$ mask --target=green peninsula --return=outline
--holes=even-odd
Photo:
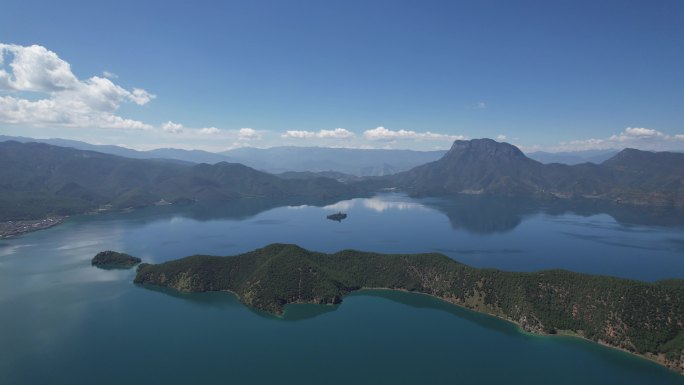
[[[467,308],[497,316],[516,323],[526,331],[543,334],[568,333],[647,357],[684,374],[684,280],[668,280],[651,283],[558,270],[525,273],[473,268],[440,254],[391,255],[348,250],[330,254],[309,251],[295,245],[274,244],[241,255],[226,257],[196,255],[160,264],[140,264],[134,283],[167,287],[186,292],[231,291],[245,304],[267,312],[281,315],[286,304],[297,303],[333,304],[341,302],[344,294],[365,288],[383,288],[424,293]]]

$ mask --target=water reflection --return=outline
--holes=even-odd
[[[221,292],[191,293],[180,292],[176,290],[168,288],[150,285],[136,285],[137,288],[159,293],[200,306],[212,308],[222,308],[229,307],[231,308],[244,306],[232,292]]]
[[[179,291],[169,288],[150,285],[136,285],[138,288],[155,292],[199,306],[219,309],[240,307],[262,318],[273,320],[296,321],[313,318],[320,315],[336,310],[340,305],[293,304],[286,306],[285,312],[281,317],[253,308],[242,303],[236,295],[228,291],[220,292],[188,293]]]
[[[512,323],[497,318],[493,316],[473,311],[447,302],[424,294],[380,289],[369,289],[351,293],[346,297],[361,296],[371,296],[385,299],[408,306],[419,309],[425,309],[436,310],[448,313],[491,330],[510,335],[514,335],[519,334],[519,328]]]
[[[145,285],[139,287],[166,295],[201,306],[217,308],[243,306],[253,313],[263,318],[284,321],[298,321],[312,319],[337,310],[351,298],[361,296],[369,296],[389,300],[407,306],[419,309],[427,309],[445,312],[488,329],[511,335],[519,334],[519,330],[516,325],[486,314],[475,312],[424,294],[380,289],[368,289],[349,293],[341,304],[333,305],[305,304],[291,304],[286,306],[284,314],[280,317],[250,307],[241,303],[235,295],[229,292],[184,293],[171,289]]]
[[[218,204],[196,203],[183,206],[167,206],[146,208],[129,213],[115,213],[98,216],[96,220],[124,219],[127,226],[142,225],[165,218],[173,224],[180,224],[186,219],[201,221],[226,220],[243,220],[251,218],[263,212],[281,207],[290,210],[304,210],[317,207],[327,211],[346,212],[356,208],[378,213],[386,213],[392,211],[438,211],[447,217],[452,228],[456,230],[464,230],[474,234],[485,234],[506,233],[516,228],[528,217],[540,214],[559,217],[570,214],[586,217],[602,214],[610,215],[620,226],[620,231],[656,231],[642,228],[632,230],[629,226],[638,225],[669,227],[684,227],[684,211],[665,208],[644,207],[620,205],[592,200],[542,200],[471,195],[462,195],[450,197],[414,199],[402,194],[380,194],[370,198],[360,198],[345,200],[325,199],[268,199],[258,198],[234,200]],[[286,225],[287,219],[260,219],[253,223],[263,225]],[[93,217],[77,217],[71,221],[92,221]],[[592,226],[592,223],[580,223],[582,227]],[[89,246],[88,241],[82,241],[82,246]],[[606,226],[603,222],[594,226]],[[9,251],[3,251],[0,247],[0,255]]]
[[[446,312],[489,329],[509,334],[518,334],[518,328],[514,324],[500,320],[495,317],[463,308],[424,294],[380,289],[369,289],[348,293],[341,304],[334,305],[306,304],[291,304],[286,306],[284,314],[280,317],[250,307],[241,303],[233,293],[227,292],[183,293],[172,289],[148,285],[139,285],[138,287],[202,306],[217,308],[242,306],[262,318],[285,321],[299,321],[314,318],[338,310],[350,297],[363,296],[369,296],[381,298],[415,308],[437,310]]]
[[[466,231],[477,234],[488,234],[509,232],[521,224],[527,217],[542,214],[558,217],[570,214],[586,217],[602,214],[607,214],[620,224],[623,231],[658,231],[653,229],[630,229],[630,225],[639,225],[669,227],[684,227],[684,211],[667,207],[650,207],[621,205],[595,200],[564,200],[558,199],[546,200],[476,195],[459,195],[450,197],[411,199],[401,194],[381,194],[373,197],[340,201],[322,208],[328,210],[346,211],[356,207],[361,207],[380,213],[392,210],[406,211],[435,210],[445,215],[454,229]],[[581,226],[592,226],[582,222]],[[596,224],[597,227],[605,224]],[[307,206],[297,206],[302,208]]]
[[[560,216],[571,214],[586,217],[602,214],[607,214],[629,231],[629,225],[641,225],[667,227],[679,227],[684,226],[684,211],[670,208],[630,206],[614,204],[595,200],[539,200],[523,198],[515,198],[469,195],[461,195],[447,198],[420,200],[424,206],[432,208],[441,212],[447,216],[451,225],[455,229],[462,229],[473,233],[482,234],[501,233],[511,231],[521,224],[527,217],[538,214],[544,214],[552,216]],[[583,228],[588,224],[582,223]]]
[[[217,203],[197,202],[185,205],[172,205],[148,207],[125,213],[112,213],[97,215],[76,217],[71,221],[90,221],[120,219],[126,221],[127,225],[146,224],[169,216],[171,224],[182,223],[185,218],[198,221],[231,220],[243,220],[251,218],[263,212],[281,207],[293,208],[322,207],[336,203],[339,199],[293,198],[272,199],[260,198],[244,198]],[[273,224],[264,222],[263,224]]]
[[[361,206],[367,209],[380,213],[390,210],[399,210],[403,211],[408,210],[425,210],[426,208],[423,204],[411,201],[397,200],[397,196],[382,195],[369,198],[365,198],[341,201],[330,205],[324,206],[323,209],[337,211],[347,211],[356,206]]]
[[[9,256],[15,253],[21,249],[23,248],[35,246],[32,244],[16,244],[4,243],[0,243],[0,257]]]

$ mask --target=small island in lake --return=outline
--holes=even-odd
[[[104,251],[99,253],[92,259],[91,264],[94,266],[102,268],[130,268],[140,263],[141,259],[128,254],[111,251]]]
[[[336,304],[348,293],[361,289],[378,288],[424,293],[452,303],[508,320],[533,333],[573,335],[646,357],[684,374],[684,280],[674,279],[650,283],[618,278],[577,273],[561,270],[551,270],[529,273],[476,268],[457,262],[442,254],[384,254],[347,250],[331,254],[310,251],[291,244],[274,244],[239,255],[227,257],[197,255],[159,264],[140,264],[134,283],[167,287],[186,292],[231,291],[245,304],[273,314],[282,314],[286,305],[296,303]]]
[[[327,220],[328,219],[336,221],[341,222],[342,220],[347,218],[347,214],[340,212],[333,214],[327,216]]]

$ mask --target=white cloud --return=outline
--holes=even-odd
[[[127,95],[130,100],[139,105],[143,105],[146,104],[156,97],[156,95],[151,94],[144,90],[145,89],[134,88],[132,92]]]
[[[349,138],[355,136],[352,132],[343,128],[336,128],[333,130],[320,130],[317,136],[321,138],[331,138],[342,139]]]
[[[116,112],[123,103],[130,102],[143,106],[156,97],[143,89],[135,88],[131,91],[124,89],[105,77],[94,76],[85,80],[78,79],[71,71],[70,64],[58,57],[55,53],[39,45],[27,46],[0,44],[0,91],[27,93],[33,94],[31,98],[22,98],[14,95],[0,96],[0,122],[12,124],[36,126],[54,125],[72,127],[133,129],[151,129],[151,126],[142,122],[117,116]]]
[[[425,132],[418,132],[410,130],[403,130],[394,131],[381,126],[374,129],[366,130],[363,135],[366,139],[373,140],[393,140],[402,139],[425,140],[441,140],[449,141],[466,139],[465,137],[460,135],[450,135],[437,133],[433,133],[429,131]]]
[[[252,128],[241,128],[238,132],[238,139],[241,140],[260,140],[261,136],[257,131]]]
[[[627,127],[621,134],[611,136],[610,139],[614,140],[623,141],[630,140],[634,138],[644,138],[661,137],[665,137],[666,135],[654,129],[644,128],[637,128]]]
[[[591,150],[620,149],[628,147],[632,147],[647,150],[681,150],[684,145],[684,134],[669,135],[655,129],[647,128],[628,127],[619,134],[612,135],[607,138],[591,138],[583,140],[577,140],[559,143],[559,145],[551,148],[551,151],[576,151]]]
[[[11,60],[8,64],[11,69],[11,73],[0,69],[0,88],[21,91],[39,91],[50,92],[74,88],[79,82],[72,72],[69,64],[61,59],[54,53],[41,46],[35,45],[26,47],[16,45],[0,44],[0,54],[4,57],[7,53]]]
[[[182,124],[171,122],[173,121],[168,121],[162,125],[162,128],[164,132],[175,134],[183,132],[184,128]]]
[[[295,130],[289,130],[282,134],[281,137],[286,138],[311,138],[315,137],[316,133],[311,131]]]
[[[289,130],[280,136],[286,138],[296,138],[300,139],[317,138],[328,139],[326,138],[339,139],[344,139],[354,137],[354,133],[346,129],[342,128],[337,128],[333,130],[328,130],[322,129],[317,132],[300,130]]]
[[[210,135],[214,135],[220,133],[220,131],[218,128],[214,127],[205,127],[207,128],[202,128],[197,131],[201,134]]]
[[[117,79],[118,77],[118,75],[114,73],[107,71],[103,71],[102,75],[106,78],[111,79]]]
[[[496,136],[497,140],[501,141],[505,141],[507,138],[507,136],[502,134],[500,134]]]

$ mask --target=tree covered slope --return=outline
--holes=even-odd
[[[339,303],[345,294],[363,288],[390,288],[425,293],[448,301],[510,320],[531,332],[548,333],[571,331],[592,340],[649,357],[679,371],[684,370],[684,280],[671,280],[652,283],[554,270],[531,273],[505,272],[493,269],[475,269],[440,254],[391,255],[347,250],[332,254],[308,251],[295,245],[274,244],[264,248],[232,257],[194,256],[155,265],[141,264],[135,279],[135,283],[169,287],[181,291],[196,292],[229,290],[236,293],[245,304],[278,315],[289,303]]]
[[[0,219],[5,220],[38,218],[50,215],[76,214],[106,206],[117,209],[150,205],[163,200],[167,202],[188,201],[220,201],[244,197],[278,197],[302,196],[319,198],[348,197],[356,193],[354,188],[330,178],[283,179],[239,164],[227,163],[189,165],[156,160],[135,159],[38,143],[21,143],[9,141],[0,143]]]

